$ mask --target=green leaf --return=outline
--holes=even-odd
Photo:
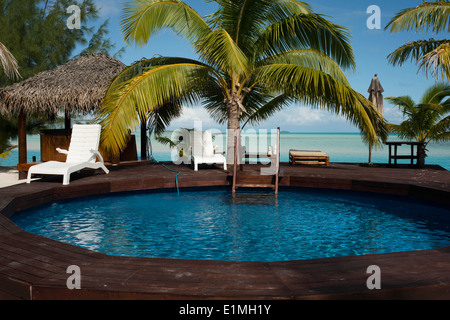
[[[431,141],[446,141],[450,137],[448,133],[450,126],[450,116],[446,116],[450,111],[448,103],[450,95],[450,84],[435,84],[426,90],[421,98],[420,103],[416,104],[409,96],[397,97],[387,97],[386,99],[395,105],[399,107],[402,112],[405,119],[402,123],[389,125],[390,129],[404,139],[408,139],[426,143],[427,144]]]
[[[18,64],[15,58],[14,57],[4,45],[0,42],[0,65],[2,66],[3,70],[8,77],[13,80],[21,77],[19,72],[18,69]]]
[[[159,65],[162,61],[171,61],[180,59],[153,59],[145,61],[141,61],[126,69],[113,81],[104,98],[102,106],[96,115],[95,122],[100,123],[103,129],[101,141],[102,148],[114,154],[119,153],[126,143],[129,129],[134,130],[140,127],[140,119],[146,119],[151,112],[157,110],[166,104],[175,103],[179,105],[186,103],[191,104],[199,99],[199,86],[203,84],[201,79],[208,79],[210,68],[192,60],[186,60],[182,63]],[[147,68],[143,65],[152,65]],[[143,67],[140,73],[139,67]]]
[[[197,43],[198,52],[200,55],[202,60],[204,60],[211,65],[216,67],[226,72],[231,76],[235,74],[238,76],[244,76],[248,74],[249,70],[249,63],[247,58],[233,40],[226,30],[222,29],[218,29],[210,33]]]
[[[181,36],[193,42],[193,43],[211,31],[208,25],[198,13],[189,6],[183,2],[178,0],[135,0],[135,1],[127,3],[123,10],[121,23],[121,27],[124,38],[127,43],[135,43],[142,46],[148,42],[150,37],[165,28],[169,28]]]
[[[326,73],[330,75],[337,80],[347,85],[349,85],[345,75],[341,69],[336,63],[335,61],[325,54],[317,50],[313,49],[297,49],[299,50],[294,50],[283,52],[267,58],[260,62],[261,65],[269,65],[273,63],[276,64],[278,63],[295,65],[299,66],[303,66],[320,71]]]
[[[431,29],[433,33],[437,34],[440,32],[450,32],[450,1],[444,0],[431,2],[424,2],[415,7],[403,9],[393,17],[386,27],[385,29],[390,29],[391,32],[408,31],[423,32],[427,32]]]
[[[263,54],[261,58],[274,55],[281,52],[299,49],[314,49],[331,57],[340,66],[344,68],[354,68],[355,66],[353,51],[350,42],[350,35],[347,29],[332,23],[317,14],[299,14],[274,23],[268,27],[258,40],[257,45],[259,54]]]
[[[445,42],[435,49],[429,52],[420,58],[419,69],[425,69],[427,77],[428,77],[429,72],[437,81],[440,75],[441,73],[444,82],[450,80],[450,42]]]
[[[288,95],[297,101],[310,105],[317,108],[325,109],[334,113],[342,115],[359,127],[366,135],[368,140],[377,143],[378,139],[378,135],[375,129],[374,124],[378,126],[380,131],[385,131],[384,121],[370,102],[360,94],[354,91],[347,83],[339,81],[328,74],[321,71],[300,65],[284,64],[271,64],[257,69],[256,74],[258,81],[267,85],[270,90],[274,92],[281,91]]]

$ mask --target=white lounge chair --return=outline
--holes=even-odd
[[[104,173],[109,173],[109,170],[105,167],[103,159],[101,155],[98,151],[101,131],[101,125],[73,125],[71,140],[68,151],[57,148],[56,150],[61,153],[67,154],[67,158],[65,162],[53,161],[44,162],[44,163],[32,166],[29,169],[27,179],[27,183],[30,183],[32,174],[55,175],[63,175],[63,185],[68,185],[70,181],[70,174],[85,168],[96,169],[103,169]],[[97,163],[97,157],[99,160]]]
[[[227,170],[226,158],[222,154],[214,153],[218,150],[213,145],[211,131],[208,130],[203,132],[199,131],[195,131],[191,132],[190,143],[191,141],[191,153],[194,164],[194,170],[198,172],[198,164],[223,164],[225,170]]]

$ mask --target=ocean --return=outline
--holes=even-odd
[[[359,133],[298,133],[282,132],[280,136],[280,146],[281,150],[280,161],[287,162],[290,149],[311,150],[319,150],[326,153],[330,156],[330,162],[351,163],[368,163],[368,146],[364,144]],[[430,143],[427,148],[427,153],[426,164],[438,165],[450,171],[450,142],[444,143]],[[152,156],[158,161],[171,161],[171,149],[167,146],[160,144],[152,136],[151,143]],[[272,144],[269,137],[269,142],[256,138],[261,135],[261,131],[257,132],[249,130],[243,136],[247,146],[253,146],[258,145],[262,151]],[[40,140],[39,135],[27,135],[27,149],[28,161],[31,162],[34,155],[39,162],[40,158],[39,146]],[[389,150],[385,145],[380,149],[374,149],[372,152],[372,163],[387,163]],[[18,162],[18,151],[16,148],[12,153],[11,157],[2,161],[0,166],[16,166]],[[214,140],[214,144],[219,146],[219,150],[225,150],[226,142],[226,135],[218,134]],[[135,132],[136,138],[138,155],[140,155],[140,134]],[[408,154],[411,148],[407,146],[402,146],[399,150],[399,154],[402,153]],[[391,135],[388,141],[399,141],[400,139],[394,135]],[[166,132],[164,136],[171,138],[173,132]],[[399,163],[409,163],[408,160],[399,160]],[[254,151],[254,147],[250,147],[250,151]],[[17,144],[17,141],[12,141],[13,144]]]

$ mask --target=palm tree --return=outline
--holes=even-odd
[[[14,57],[4,45],[0,42],[0,63],[4,71],[9,78],[13,80],[20,77],[20,75],[18,69],[18,65],[16,60]]]
[[[6,47],[0,42],[0,63],[5,73],[9,78],[13,80],[20,77],[18,70],[18,65],[16,60]],[[9,157],[12,149],[17,147],[9,144],[8,139],[0,139],[0,165],[2,160]],[[1,116],[0,119],[1,121]]]
[[[437,81],[440,73],[444,82],[450,80],[450,39],[436,40],[432,38],[428,40],[421,40],[407,43],[394,51],[388,57],[389,62],[393,65],[402,65],[408,60],[417,62],[419,66],[419,70],[424,69],[428,77],[429,72]],[[424,2],[416,7],[401,10],[388,24],[385,29],[390,28],[391,33],[402,31],[429,32],[430,30],[437,35],[442,32],[447,33],[450,31],[450,1],[446,0],[431,2]]]
[[[426,91],[417,105],[410,96],[392,97],[385,98],[393,104],[398,106],[406,119],[402,123],[397,125],[391,124],[389,126],[392,132],[399,134],[400,137],[410,140],[414,140],[424,144],[418,150],[418,165],[422,167],[425,163],[426,151],[426,146],[432,141],[442,142],[450,140],[450,104],[450,84],[435,84]]]
[[[134,0],[125,7],[121,24],[125,42],[145,45],[154,34],[165,28],[171,29],[189,41],[201,60],[172,57],[156,57],[139,61],[126,69],[112,83],[106,94],[101,108],[95,120],[103,126],[102,148],[117,154],[125,145],[129,129],[138,129],[141,120],[147,119],[154,111],[167,109],[161,113],[167,115],[165,122],[179,115],[182,105],[202,102],[213,118],[221,123],[227,123],[228,133],[227,154],[229,162],[233,162],[234,134],[242,122],[256,124],[292,102],[300,102],[341,114],[361,128],[370,141],[378,143],[374,123],[383,124],[374,108],[368,100],[351,88],[342,69],[355,69],[355,63],[347,29],[328,21],[322,16],[313,12],[309,4],[295,0],[216,0],[219,10],[204,18],[181,0]]]

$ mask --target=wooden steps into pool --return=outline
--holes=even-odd
[[[273,151],[274,153],[270,158],[271,162],[270,167],[262,167],[258,175],[247,175],[243,174],[243,167],[240,163],[242,159],[238,159],[238,146],[240,149],[240,129],[235,137],[234,163],[233,176],[232,193],[235,194],[237,188],[273,188],[275,195],[278,195],[279,183],[280,159],[280,128],[277,128],[277,137],[276,144]],[[238,176],[238,171],[242,171]],[[238,170],[238,166],[241,168]]]

